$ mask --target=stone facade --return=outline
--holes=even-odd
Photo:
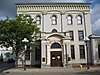
[[[41,49],[40,47],[41,56],[40,54],[41,59],[37,61],[36,59],[35,61],[35,52],[31,53],[31,58],[28,62],[27,60],[27,64],[32,65],[36,65],[40,64],[42,66],[40,67],[51,66],[65,66],[69,64],[86,64],[87,62],[87,52],[84,41],[84,37],[88,37],[92,32],[91,30],[90,13],[90,4],[88,3],[24,3],[20,4],[16,4],[17,12],[17,14],[30,14],[35,21],[39,21],[37,23],[38,27],[40,27],[41,33]],[[57,55],[58,52],[58,57]],[[19,63],[20,65],[20,60]],[[55,56],[54,54],[55,52]]]

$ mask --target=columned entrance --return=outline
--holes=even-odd
[[[54,67],[61,67],[62,65],[62,51],[51,51],[51,66]]]
[[[41,67],[61,67],[66,66],[66,61],[67,63],[66,59],[67,60],[66,58],[67,52],[68,49],[66,49],[70,47],[67,47],[69,46],[65,47],[66,43],[68,45],[67,41],[68,43],[70,38],[65,36],[65,33],[60,33],[56,32],[54,33],[47,33],[41,34],[43,37],[46,36],[43,40],[42,38],[41,45],[42,49],[41,47],[42,51],[41,49],[41,57],[42,55],[41,59],[42,57],[41,63]],[[67,32],[66,35],[68,36]]]

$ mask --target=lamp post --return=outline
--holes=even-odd
[[[88,48],[88,42],[91,40],[87,37],[85,37],[84,40],[86,45],[87,55],[87,71],[89,68],[89,58],[88,53],[89,55],[88,51],[89,53]]]
[[[27,49],[27,47],[26,43],[30,41],[26,38],[25,38],[21,41],[26,44],[25,45],[24,48],[25,46],[24,53],[24,70],[26,70],[26,64],[25,53]]]

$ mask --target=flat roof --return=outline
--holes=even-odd
[[[37,4],[41,5],[46,4],[84,4],[88,5],[86,4],[90,5],[92,3],[73,3],[63,2],[59,3],[61,2],[48,2],[50,3],[44,2],[39,3],[41,2],[36,3],[38,2],[34,3],[36,2],[32,3],[16,3],[16,5],[33,5]]]

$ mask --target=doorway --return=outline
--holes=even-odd
[[[51,67],[61,67],[62,65],[62,51],[51,51]]]

